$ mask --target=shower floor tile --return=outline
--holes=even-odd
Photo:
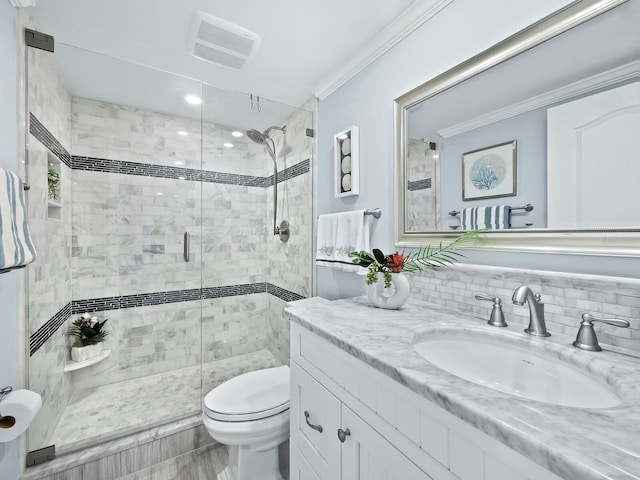
[[[236,375],[258,369],[281,365],[279,361],[266,349],[255,352],[203,364],[116,383],[82,391],[75,392],[58,423],[52,439],[58,452],[67,452],[105,441],[128,435],[141,430],[177,420],[201,411],[202,398],[211,388]]]

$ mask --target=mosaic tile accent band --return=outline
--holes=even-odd
[[[68,303],[59,311],[41,327],[36,332],[30,336],[30,356],[34,354],[64,323],[72,314],[72,307],[71,303]]]
[[[243,186],[268,187],[273,184],[273,175],[267,177],[253,176],[184,168],[123,161],[91,157],[72,156],[72,169],[81,170],[144,176],[223,184],[230,184]],[[278,179],[279,183],[309,172],[310,164],[310,159],[306,159],[278,173]]]
[[[152,177],[214,183],[262,187],[267,186],[265,177],[242,175],[200,170],[133,162],[90,157],[72,156],[72,169],[80,170]]]
[[[409,181],[408,184],[408,189],[409,191],[413,191],[431,188],[432,184],[432,180],[431,178],[427,178],[425,179],[414,181]]]
[[[286,301],[294,301],[304,299],[305,297],[277,286],[270,283],[266,283],[266,289],[267,293],[268,293]]]
[[[220,172],[200,170],[116,160],[92,157],[72,156],[37,118],[34,114],[30,112],[30,133],[48,148],[64,163],[72,169],[163,178],[245,186],[268,187],[273,184],[273,175],[266,177],[235,174]],[[282,182],[309,172],[310,164],[310,159],[306,159],[278,173],[278,183]]]
[[[295,177],[309,172],[310,166],[310,159],[306,159],[291,167],[287,168],[282,171],[278,172],[278,183],[288,180]],[[266,187],[271,186],[273,182],[273,175],[266,177]]]
[[[33,113],[30,113],[29,132],[59,158],[61,162],[70,167],[72,166],[72,160],[70,154],[62,145],[36,117]]]
[[[210,287],[161,292],[80,300],[69,303],[34,333],[30,337],[30,356],[36,353],[39,348],[58,330],[71,315],[85,313],[164,304],[234,296],[247,295],[266,292],[286,301],[300,300],[305,297],[269,283],[260,282],[256,283],[214,287]]]

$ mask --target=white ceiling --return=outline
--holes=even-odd
[[[315,94],[320,97],[328,94],[453,0],[117,0],[36,0],[36,5],[28,10],[38,30],[54,36],[56,40],[56,60],[73,95],[116,101],[123,92],[124,79],[150,85],[143,76],[137,76],[140,69],[112,59],[106,59],[105,55],[175,73],[231,91],[249,93],[295,107],[300,106]],[[205,62],[190,55],[187,50],[187,39],[192,15],[198,10],[221,18],[257,33],[261,38],[259,49],[240,71]],[[163,97],[181,93],[175,92],[189,83],[185,78],[164,86],[161,75],[151,88],[136,89],[137,106],[155,105],[157,109],[171,113],[171,105],[162,106]],[[66,44],[102,54],[91,55],[60,45]],[[225,122],[242,126],[240,118]],[[130,105],[133,100],[119,100]]]

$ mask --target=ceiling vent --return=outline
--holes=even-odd
[[[235,69],[241,69],[249,59],[256,51],[260,43],[260,36],[244,28],[222,19],[202,12],[195,12],[189,36],[189,53],[198,58],[215,64]]]

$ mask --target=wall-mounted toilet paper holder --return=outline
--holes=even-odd
[[[9,386],[2,388],[0,391],[0,404],[6,395],[7,395],[13,391],[13,388],[10,386]],[[1,421],[4,417],[2,416],[1,409],[1,404],[0,407],[0,419]]]

